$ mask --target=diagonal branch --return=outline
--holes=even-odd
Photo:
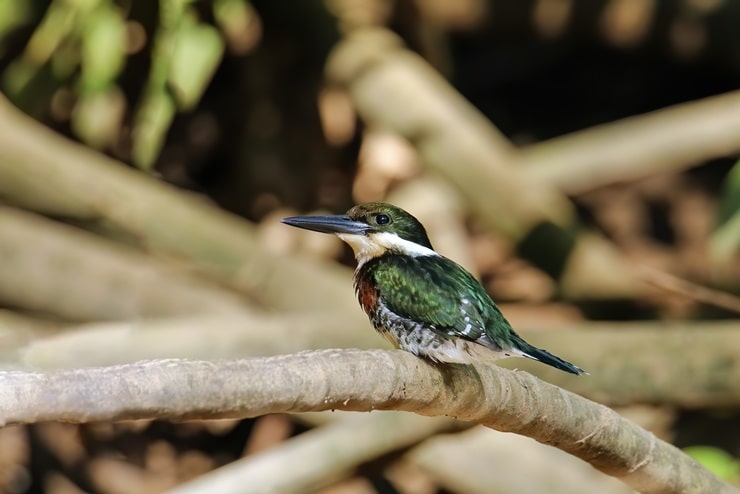
[[[548,140],[522,149],[519,156],[523,176],[533,180],[542,180],[569,194],[578,194],[614,183],[638,179],[655,174],[680,171],[711,159],[734,155],[740,151],[740,91],[735,91],[658,110],[653,112],[628,118]]]
[[[0,421],[7,424],[54,420],[78,422],[143,418],[180,419],[257,416],[274,412],[293,412],[338,409],[357,411],[380,409],[409,411],[430,416],[446,415],[499,430],[523,434],[577,456],[603,472],[619,478],[637,490],[649,493],[680,492],[733,492],[732,488],[709,473],[690,457],[607,408],[521,372],[510,371],[496,366],[436,366],[401,351],[325,350],[274,357],[220,362],[173,360],[143,362],[129,365],[42,373],[0,372]]]

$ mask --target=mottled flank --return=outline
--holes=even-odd
[[[375,328],[382,333],[389,333],[397,347],[442,362],[468,363],[485,359],[490,360],[507,356],[510,352],[504,351],[496,341],[488,338],[484,318],[480,311],[485,305],[473,297],[456,297],[456,293],[470,282],[477,283],[468,272],[441,256],[421,256],[415,257],[394,253],[387,253],[370,261],[358,268],[355,279],[355,286],[360,302]],[[377,294],[377,302],[373,307],[362,302],[362,294],[372,286]],[[489,318],[492,324],[496,324],[495,319],[500,317],[498,324],[509,325],[499,311],[494,311]],[[448,263],[459,269],[450,270]]]

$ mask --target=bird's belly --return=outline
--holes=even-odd
[[[477,362],[494,360],[508,356],[502,352],[498,352],[477,343],[461,338],[447,337],[436,332],[425,325],[398,315],[381,306],[374,313],[369,315],[374,328],[395,347],[438,362],[470,364]]]

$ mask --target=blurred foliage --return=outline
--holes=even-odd
[[[159,155],[176,113],[192,109],[201,99],[223,57],[226,43],[241,51],[249,48],[249,39],[244,43],[244,33],[248,33],[253,16],[251,6],[244,0],[218,0],[208,3],[176,0],[161,0],[157,10],[143,8],[130,2],[118,2],[111,0],[52,0],[35,26],[22,53],[8,64],[2,78],[2,87],[11,100],[29,113],[40,116],[48,109],[60,120],[69,115],[74,133],[84,142],[99,149],[112,148],[120,137],[125,113],[133,106],[131,155],[133,163],[144,169],[151,169]],[[42,10],[39,4],[6,0],[0,3],[0,35],[4,38],[32,22],[34,15]],[[129,102],[121,91],[120,80],[130,58],[143,52],[149,59],[146,81],[138,98]]]
[[[693,446],[684,448],[685,452],[693,457],[718,477],[729,482],[737,482],[740,475],[740,461],[734,458],[726,452],[719,448],[707,446]]]
[[[718,209],[718,223],[712,238],[711,246],[713,255],[717,261],[722,262],[736,255],[740,250],[740,160],[733,167],[726,177]]]

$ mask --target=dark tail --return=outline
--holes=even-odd
[[[542,349],[537,348],[529,344],[519,337],[514,340],[519,350],[522,352],[522,356],[536,360],[566,372],[577,375],[590,374],[581,368],[558,357]]]

